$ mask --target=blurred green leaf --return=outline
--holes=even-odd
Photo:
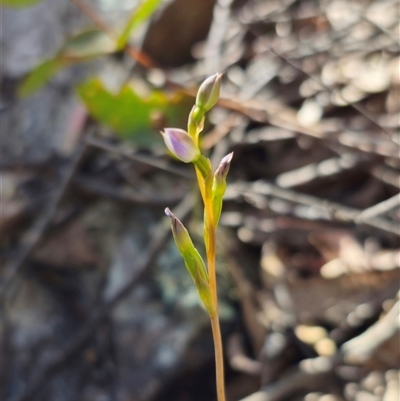
[[[35,5],[44,0],[1,0],[0,4],[3,6],[15,8],[19,8],[30,7]]]
[[[125,46],[129,39],[134,29],[139,25],[144,22],[155,12],[157,8],[160,4],[162,0],[143,0],[140,5],[136,8],[134,12],[130,18],[118,40],[117,48],[121,49]]]
[[[82,32],[70,38],[66,43],[61,52],[60,56],[64,58],[80,61],[84,59],[104,55],[114,52],[116,47],[115,42],[103,32],[97,29],[91,29]]]
[[[111,53],[115,50],[115,42],[98,29],[91,29],[79,33],[69,38],[63,47],[54,58],[43,62],[34,68],[21,83],[18,89],[18,95],[21,97],[26,97],[31,95],[40,89],[56,74],[62,69],[70,65],[86,61],[91,58]]]
[[[162,113],[166,118],[169,125],[179,124],[179,117],[187,115],[188,107],[181,95],[176,95],[172,98],[167,97],[162,91],[153,91],[146,99],[139,96],[130,85],[125,85],[118,94],[114,94],[109,92],[103,85],[99,79],[94,78],[82,84],[78,88],[78,94],[86,106],[92,116],[100,122],[111,128],[118,134],[125,137],[132,138],[138,144],[144,146],[150,146],[157,142],[162,142],[161,137],[151,125],[152,117],[158,113]]]
[[[65,63],[57,58],[45,61],[34,68],[22,82],[18,89],[18,95],[21,97],[26,97],[31,95],[42,87],[50,79],[60,70],[65,66]]]

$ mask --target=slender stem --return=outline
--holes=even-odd
[[[215,352],[216,371],[217,393],[218,401],[225,401],[224,371],[223,350],[218,313],[218,303],[216,279],[215,256],[216,258],[216,242],[215,238],[216,230],[214,220],[212,200],[212,177],[211,173],[205,184],[205,210],[206,219],[205,223],[207,227],[208,236],[207,259],[210,287],[215,307],[215,314],[210,316],[212,328]]]
[[[205,211],[204,232],[204,237],[206,244],[207,264],[208,268],[209,282],[210,290],[213,298],[214,312],[210,314],[214,345],[216,369],[216,375],[217,397],[218,401],[226,401],[224,379],[224,372],[223,349],[218,312],[218,302],[216,278],[216,269],[215,265],[216,251],[216,226],[214,216],[212,197],[213,175],[211,165],[208,177],[203,176],[202,172],[197,164],[195,163],[196,174],[199,188],[203,199]],[[198,141],[198,132],[195,132],[196,128],[193,124],[188,124],[188,133]]]
[[[223,349],[220,328],[218,313],[213,316],[210,316],[213,335],[214,344],[215,350],[216,378],[217,386],[217,397],[218,401],[225,401],[226,399],[225,395],[224,376],[224,372]]]
[[[218,310],[217,288],[216,281],[216,270],[215,265],[216,249],[215,232],[215,228],[213,214],[212,200],[210,192],[212,192],[208,190],[208,183],[206,183],[205,198],[205,212],[206,220],[205,224],[207,229],[208,234],[207,255],[207,260],[209,277],[210,287],[214,298],[214,302],[216,306],[216,310]]]
[[[204,204],[206,203],[205,196],[205,188],[204,181],[201,174],[200,170],[196,167],[195,166],[196,175],[200,192],[203,200]]]

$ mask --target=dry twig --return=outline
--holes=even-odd
[[[306,205],[314,208],[319,217],[324,220],[343,222],[350,222],[357,225],[363,224],[400,236],[399,224],[378,217],[364,218],[359,218],[363,213],[359,210],[355,209],[332,202],[324,200],[308,195],[302,194],[289,190],[281,188],[261,180],[252,184],[242,183],[233,184],[228,188],[227,197],[235,198],[239,195],[254,194],[258,195],[275,197],[299,204]]]
[[[65,194],[73,177],[84,157],[87,148],[85,143],[80,143],[65,172],[59,184],[50,200],[48,205],[39,216],[34,223],[23,236],[20,243],[18,251],[5,269],[5,274],[0,291],[0,298],[2,298],[8,287],[30,256],[38,244],[44,234],[50,225],[59,205]]]

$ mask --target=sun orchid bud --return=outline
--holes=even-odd
[[[212,199],[214,218],[215,224],[218,225],[219,219],[221,214],[223,198],[226,190],[226,178],[229,171],[231,161],[233,156],[233,152],[224,157],[221,161],[214,174],[213,184],[212,191]]]
[[[208,280],[208,273],[203,260],[201,256],[193,244],[188,232],[180,220],[171,212],[169,208],[165,208],[166,215],[171,218],[171,226],[173,235],[177,248],[184,260],[186,267],[194,282],[200,297],[205,307],[210,314],[215,314],[215,308]]]
[[[189,135],[195,139],[195,140],[197,144],[199,133],[204,129],[205,112],[201,109],[195,105],[194,105],[189,115],[188,120],[188,131]]]
[[[222,74],[217,73],[212,76],[208,77],[201,85],[198,90],[196,100],[196,106],[205,111],[206,112],[210,110],[217,102],[219,97],[220,91],[221,82]]]
[[[169,208],[165,208],[165,213],[171,220],[171,227],[173,235],[176,245],[178,249],[181,254],[186,252],[195,247],[194,246],[188,232],[181,221],[173,214]]]
[[[164,141],[167,147],[172,154],[180,160],[186,163],[192,162],[196,160],[200,155],[200,151],[198,147],[195,143],[192,137],[185,131],[181,129],[175,128],[166,128],[160,133],[163,135]]]
[[[214,174],[213,189],[214,191],[221,192],[218,187],[220,187],[224,193],[225,192],[226,182],[226,178],[229,171],[229,170],[233,155],[233,152],[231,152],[222,159],[217,168]]]

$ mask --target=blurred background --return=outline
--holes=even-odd
[[[191,166],[176,162],[168,156],[158,131],[166,126],[184,128],[198,87],[206,77],[220,71],[223,75],[220,103],[208,114],[201,145],[215,165],[230,151],[234,152],[218,237],[218,277],[226,367],[228,401],[397,401],[399,397],[400,137],[400,101],[399,2],[385,0],[2,0],[1,15],[1,309],[1,399],[7,401],[215,401],[213,345],[208,317],[199,304],[195,288],[174,245],[163,209],[169,207],[184,220],[202,253],[202,208]]]

